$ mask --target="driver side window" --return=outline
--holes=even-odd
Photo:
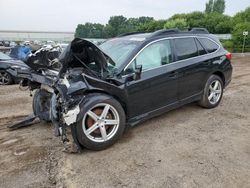
[[[126,70],[125,72],[128,73],[133,73],[135,69],[136,65],[142,65],[142,71],[144,71],[160,67],[160,66],[172,63],[172,54],[171,49],[170,40],[161,40],[163,41],[156,42],[146,47],[135,59],[129,66]]]
[[[160,66],[168,64],[172,62],[172,56],[170,42],[169,40],[164,40],[152,44],[147,47],[139,54],[135,60],[137,65],[142,65],[142,69],[143,71],[160,67]]]

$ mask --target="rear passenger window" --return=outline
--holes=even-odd
[[[201,55],[207,54],[206,50],[201,46],[200,42],[196,39],[195,39],[197,46],[198,50],[198,54]]]
[[[211,40],[210,40],[206,38],[199,38],[198,40],[200,41],[202,45],[206,48],[209,53],[211,53],[217,50],[219,47],[216,43]]]
[[[179,39],[174,39],[175,46],[176,52],[176,53],[178,60],[182,60],[190,58],[197,56],[198,56],[198,52],[196,44],[194,38],[181,38]]]

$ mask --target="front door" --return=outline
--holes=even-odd
[[[136,65],[142,65],[142,72],[140,80],[133,80],[126,83],[126,89],[128,102],[129,118],[133,118],[137,116],[145,115],[149,112],[152,112],[170,105],[177,103],[177,91],[178,75],[174,65],[172,64],[173,58],[171,47],[171,41],[165,39],[151,44],[146,47],[134,60],[127,69],[130,69],[130,71],[126,70],[125,71],[130,72],[134,69]]]

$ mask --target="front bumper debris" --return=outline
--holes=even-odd
[[[78,113],[79,115],[80,109],[79,105],[78,105],[73,109],[68,111],[67,113],[63,113],[63,118],[66,124],[69,125],[70,125],[76,122],[77,118]]]

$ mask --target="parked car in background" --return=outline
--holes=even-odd
[[[0,53],[0,85],[7,85],[17,83],[20,81],[20,78],[16,77],[16,69],[21,69],[23,70],[28,68],[28,66],[21,61],[19,60],[14,59],[7,55],[1,52]]]

